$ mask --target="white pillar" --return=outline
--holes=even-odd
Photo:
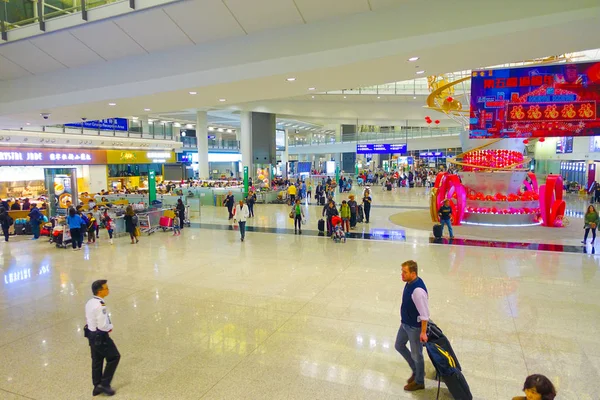
[[[281,167],[282,171],[282,175],[283,179],[288,177],[288,173],[287,166],[289,161],[288,140],[288,129],[286,129],[284,135],[284,148],[281,155],[281,160],[282,164]]]
[[[251,117],[251,113],[243,110],[240,114],[241,127],[240,131],[240,148],[242,156],[242,164],[245,168],[247,165],[249,172],[249,176],[253,176],[252,142]]]
[[[198,153],[198,171],[200,179],[208,179],[210,176],[209,172],[208,153],[208,140],[207,119],[207,115],[206,111],[197,111],[196,128],[196,134]]]

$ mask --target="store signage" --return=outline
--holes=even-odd
[[[422,152],[418,155],[421,157],[443,157],[443,152]]]
[[[389,154],[396,153],[405,154],[407,151],[407,144],[405,143],[403,144],[357,144],[356,153],[359,154]]]
[[[57,149],[34,149],[23,151],[23,149],[13,148],[3,148],[0,152],[0,165],[14,165],[18,166],[33,165],[79,165],[102,164],[106,164],[106,152],[101,150],[92,150],[68,151]]]
[[[152,160],[153,163],[164,163],[170,160],[172,156],[172,153],[168,152],[147,152],[146,155],[147,158]]]
[[[107,150],[107,164],[142,164],[159,163],[176,162],[177,158],[175,153],[167,151],[129,151]]]
[[[511,138],[573,136],[600,136],[600,89],[598,77],[600,73],[600,61],[582,63],[571,63],[478,71],[472,71],[471,83],[470,126],[469,138]]]
[[[79,123],[75,123],[65,124],[65,126],[69,127],[90,129],[97,130],[122,131],[128,131],[128,120],[124,118],[111,118],[109,119],[98,120],[92,121],[86,121]]]

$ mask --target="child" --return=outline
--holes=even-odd
[[[333,230],[334,230],[332,235],[333,239],[336,243],[342,242],[342,240],[345,244],[346,240],[346,239],[344,231],[342,225],[342,220],[339,216],[335,216],[332,218]]]
[[[87,229],[88,235],[88,243],[95,243],[96,241],[96,235],[97,223],[96,218],[92,215],[94,214],[90,212],[88,215]]]
[[[113,229],[112,220],[108,214],[108,211],[105,211],[104,214],[103,219],[105,227],[106,228],[109,235],[110,243],[112,246],[113,242]]]
[[[175,212],[175,215],[173,219],[173,229],[174,233],[173,236],[179,236],[181,233],[180,224],[180,220],[179,216],[177,212]]]
[[[343,200],[340,209],[340,215],[342,219],[342,228],[344,228],[346,232],[350,232],[350,224],[351,210],[349,205],[346,200]]]

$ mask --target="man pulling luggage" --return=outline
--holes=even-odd
[[[403,390],[410,391],[421,390],[425,388],[424,383],[425,372],[424,372],[423,343],[427,342],[427,326],[429,319],[428,292],[425,284],[422,279],[418,277],[418,266],[416,262],[412,260],[407,260],[402,265],[402,280],[406,283],[404,288],[401,309],[401,324],[397,336],[395,344],[395,349],[402,355],[409,365],[412,371],[412,374]],[[410,351],[406,346],[406,342],[410,342]]]

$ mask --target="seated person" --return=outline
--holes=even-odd
[[[21,206],[18,200],[16,199],[15,199],[13,204],[11,205],[10,210],[12,211],[16,211],[21,210]]]

